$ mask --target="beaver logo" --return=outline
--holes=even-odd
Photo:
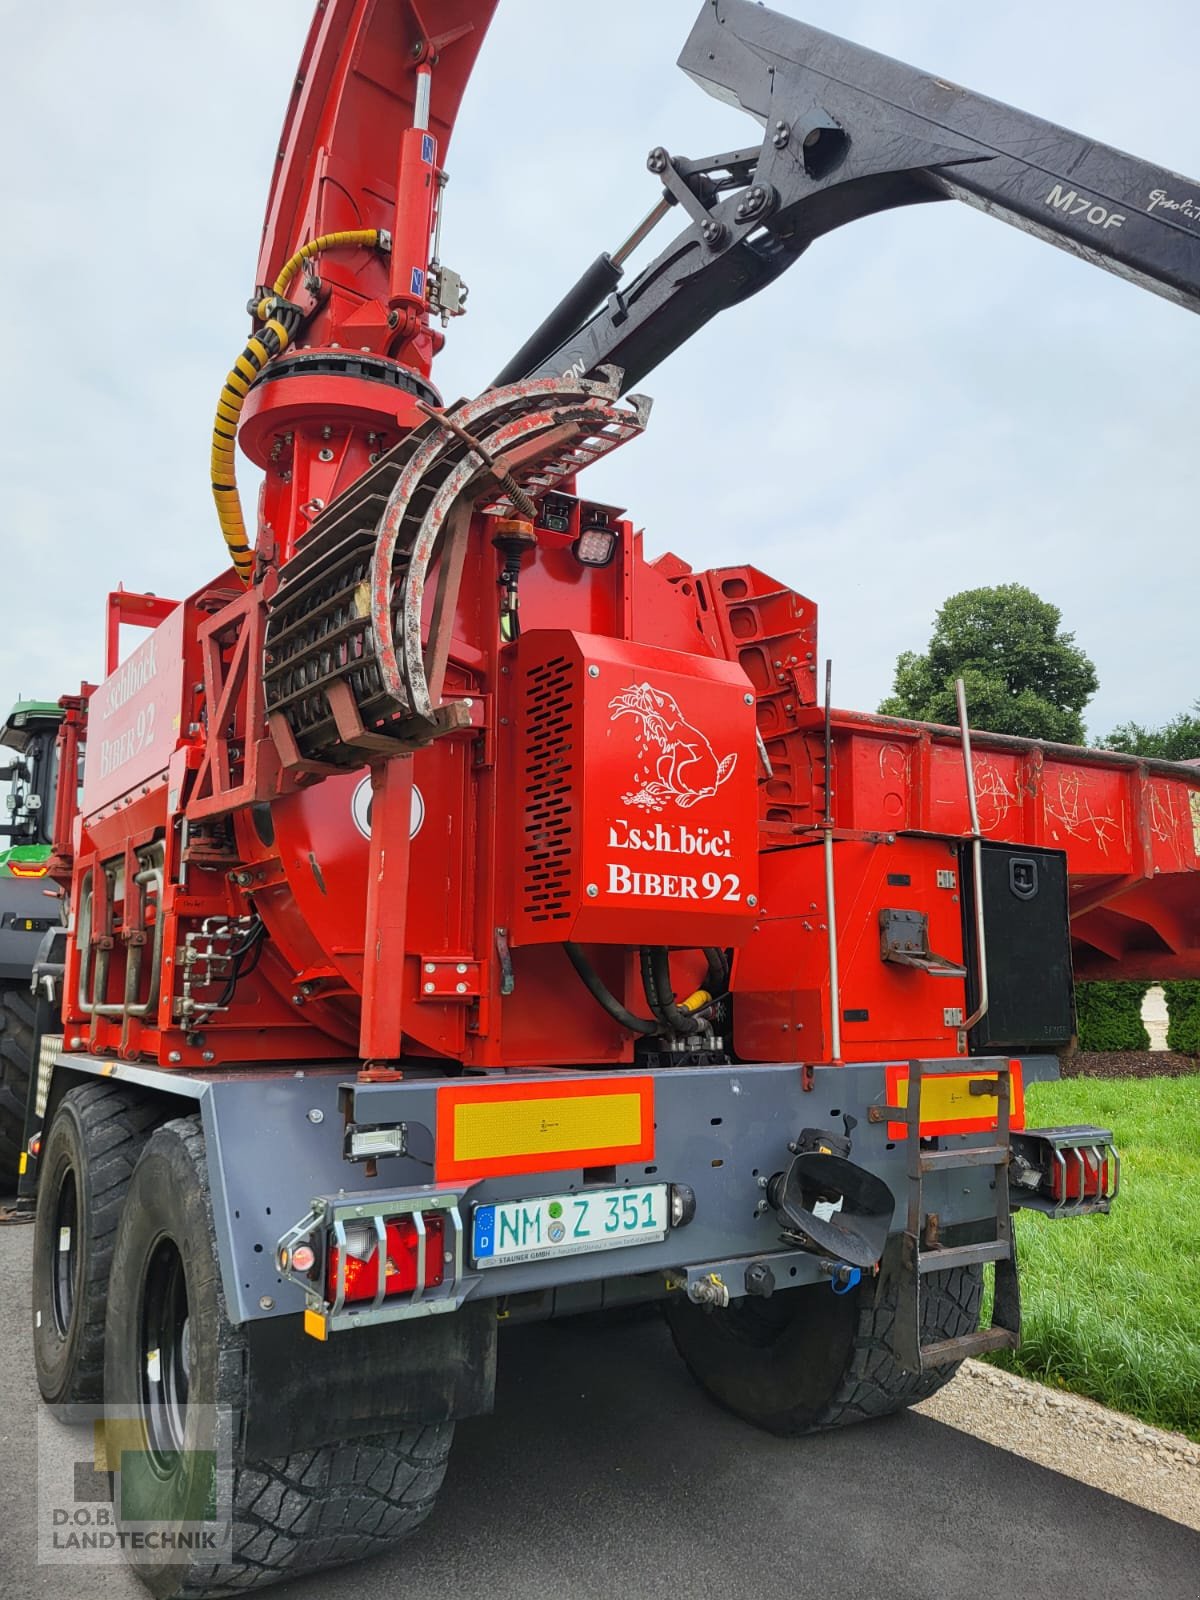
[[[674,697],[645,682],[628,687],[609,702],[613,722],[626,715],[634,716],[640,724],[638,739],[639,754],[646,761],[637,776],[638,787],[623,796],[623,804],[659,812],[672,802],[685,810],[704,798],[712,797],[735,769],[737,756],[734,752],[718,760],[707,737],[684,718]],[[651,773],[650,754],[652,746],[660,750]]]

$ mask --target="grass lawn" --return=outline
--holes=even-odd
[[[1033,1085],[1027,1090],[1026,1118],[1031,1127],[1089,1122],[1112,1129],[1122,1159],[1121,1192],[1110,1215],[1054,1222],[1024,1210],[1016,1217],[1023,1300],[1023,1337],[1021,1351],[996,1355],[997,1364],[1200,1440],[1200,1076],[1176,1078],[1087,1079]]]

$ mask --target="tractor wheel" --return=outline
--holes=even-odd
[[[158,1600],[233,1595],[390,1550],[419,1527],[431,1510],[446,1469],[453,1423],[430,1424],[305,1450],[278,1459],[248,1459],[237,1421],[246,1404],[248,1366],[243,1332],[229,1321],[220,1278],[203,1139],[197,1117],[169,1121],[154,1133],[139,1162],[119,1229],[110,1282],[104,1391],[110,1438],[128,1417],[128,1433],[151,1458],[135,1497],[137,1519],[176,1526],[187,1508],[210,1506],[214,1486],[224,1487],[233,1522],[230,1551],[182,1561],[164,1560],[161,1550],[131,1547],[127,1553],[141,1580]],[[118,1521],[128,1517],[129,1453],[125,1449]]]
[[[889,1414],[929,1397],[953,1377],[960,1363],[936,1367],[918,1376],[901,1368],[892,1341],[896,1312],[894,1292],[874,1301],[874,1286],[865,1284],[847,1295],[836,1295],[824,1283],[786,1291],[765,1299],[749,1296],[713,1311],[673,1297],[666,1302],[666,1315],[677,1349],[699,1384],[726,1409],[771,1433],[797,1435],[835,1428]],[[978,1327],[982,1282],[981,1268],[967,1267],[929,1274],[922,1282],[922,1343],[959,1336]]]
[[[24,1141],[24,1130],[35,1034],[35,1000],[31,991],[7,987],[0,995],[0,1193],[15,1188]]]
[[[102,1395],[105,1304],[118,1220],[138,1156],[162,1110],[123,1085],[95,1080],[72,1089],[63,1098],[53,1118],[41,1157],[33,1250],[32,1294],[36,1377],[43,1397],[52,1404],[68,1406],[98,1403]]]

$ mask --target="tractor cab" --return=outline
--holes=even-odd
[[[56,735],[64,713],[56,703],[20,700],[11,710],[0,731],[0,745],[9,747],[0,760],[0,781],[8,784],[0,833],[6,847],[0,850],[0,877],[42,876],[49,853],[57,779]]]

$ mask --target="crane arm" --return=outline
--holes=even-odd
[[[816,238],[859,218],[903,206],[955,198],[1192,310],[1200,310],[1200,184],[745,0],[707,0],[678,61],[684,71],[715,97],[741,106],[765,127],[760,145],[691,162],[654,150],[647,163],[665,184],[658,214],[679,207],[690,217],[689,226],[626,288],[619,288],[621,252],[600,258],[497,379],[557,374],[583,376],[603,365],[618,365],[629,388],[717,313],[755,293],[783,273]],[[576,316],[582,291],[587,304],[588,321]]]

